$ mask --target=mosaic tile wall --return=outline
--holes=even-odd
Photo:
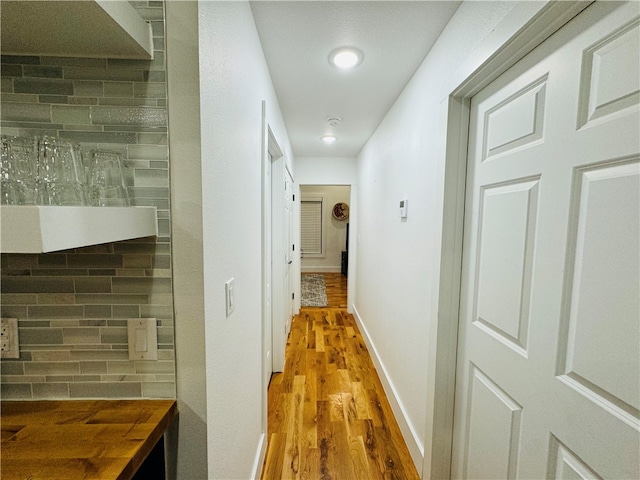
[[[0,395],[5,399],[114,398],[175,398],[175,380],[172,289],[168,136],[163,1],[132,1],[131,3],[152,26],[155,53],[153,61],[3,56],[1,60],[1,133],[17,135],[48,134],[79,142],[83,151],[93,148],[116,150],[123,154],[126,164],[126,179],[133,206],[157,206],[159,236],[45,254],[1,254],[1,316],[18,318],[21,354],[18,360],[3,359],[0,363]],[[158,318],[159,361],[128,361],[127,318]]]

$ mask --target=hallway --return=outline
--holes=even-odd
[[[346,278],[338,274],[325,274],[329,307],[305,307],[294,317],[287,346],[284,372],[274,374],[269,387],[269,417],[268,421],[269,443],[262,476],[263,480],[294,478],[331,480],[380,479],[412,480],[419,478],[362,337],[352,316],[346,312]]]
[[[426,48],[378,117],[367,108],[388,91],[386,75],[370,102],[357,111],[373,124],[372,133],[357,144],[351,131],[364,125],[342,109],[353,96],[359,98],[374,59],[384,73],[397,74],[388,61],[416,53],[385,34],[397,6],[443,8],[451,2],[205,2],[166,2],[166,46],[152,67],[167,66],[167,86],[147,117],[154,122],[166,117],[166,133],[134,125],[70,125],[68,135],[131,139],[136,168],[147,162],[154,170],[141,180],[150,187],[129,186],[141,202],[162,204],[162,228],[161,263],[172,267],[167,287],[173,289],[176,395],[181,403],[179,478],[259,478],[271,433],[267,478],[290,476],[292,463],[301,479],[311,467],[340,478],[331,456],[320,451],[326,424],[350,432],[349,420],[332,422],[326,386],[345,379],[315,339],[325,337],[325,325],[315,310],[296,319],[290,341],[304,343],[292,351],[286,373],[273,377],[270,432],[267,428],[267,387],[275,350],[268,348],[269,298],[288,305],[290,295],[279,275],[268,284],[262,281],[266,264],[281,266],[282,255],[269,259],[266,239],[271,238],[263,193],[292,173],[295,188],[304,185],[350,185],[350,307],[377,349],[370,354],[386,366],[379,377],[394,387],[388,401],[404,406],[396,418],[424,478],[450,477],[461,279],[465,240],[466,180],[470,103],[481,90],[524,57],[539,58],[536,49],[565,25],[580,11],[603,5],[619,12],[638,3],[598,2],[462,2],[438,33],[428,17],[412,30],[402,21],[398,32]],[[522,364],[534,334],[529,299],[539,297],[545,307],[546,292],[556,285],[561,293],[557,318],[563,325],[544,329],[558,337],[539,350],[553,382],[562,374],[578,406],[604,405],[625,428],[637,434],[637,404],[605,389],[612,383],[629,398],[632,384],[610,372],[637,372],[637,363],[619,355],[637,327],[637,315],[617,319],[597,309],[621,305],[595,289],[604,278],[594,266],[587,282],[594,293],[580,298],[600,304],[587,312],[603,334],[567,342],[578,327],[570,300],[579,259],[580,233],[591,229],[604,247],[595,255],[607,272],[614,264],[606,258],[623,255],[609,240],[626,241],[639,218],[621,216],[638,203],[625,200],[622,212],[596,199],[595,210],[586,189],[624,193],[612,182],[639,154],[636,147],[564,170],[564,179],[550,178],[571,201],[564,212],[549,206],[564,222],[538,229],[538,198],[548,189],[536,166],[566,157],[531,154],[530,170],[481,190],[491,204],[492,240],[490,280],[497,290],[501,286],[502,244],[511,228],[520,232],[508,251],[527,260],[507,264],[528,274],[504,285],[519,316],[501,320],[509,332],[501,337],[486,323],[490,353],[505,346]],[[638,10],[624,20],[630,29],[615,34],[594,24],[590,48],[576,48],[571,62],[557,61],[561,69],[573,68],[583,76],[551,97],[552,80],[570,78],[538,70],[534,79],[511,86],[512,111],[492,117],[491,139],[499,158],[510,145],[517,153],[531,150],[508,135],[533,131],[531,145],[542,146],[551,131],[545,106],[563,106],[578,90],[582,98],[560,113],[571,118],[566,129],[591,141],[591,147],[566,153],[596,153],[609,146],[623,148],[619,136],[639,131],[635,79],[601,67],[599,51],[621,67],[637,65],[636,41]],[[516,470],[515,454],[532,456],[527,442],[517,451],[515,427],[526,426],[521,407],[532,395],[517,395],[479,364],[483,376],[457,377],[462,385],[479,385],[482,395],[473,409],[479,434],[457,435],[461,443],[473,441],[473,456],[483,462],[489,444],[498,460],[488,466]],[[548,450],[534,461],[545,477],[549,457],[572,475],[571,465],[589,465],[595,455],[623,452],[593,444],[578,448],[574,444],[600,438],[591,418],[579,424],[586,433],[550,441],[551,427],[540,445]],[[108,105],[33,105],[33,95],[9,91],[17,121],[43,126],[46,121],[83,119],[78,110],[98,109],[106,119]],[[361,48],[365,61],[351,74],[335,71],[327,59],[334,48],[348,44]],[[571,358],[557,355],[580,350],[584,367],[604,380],[594,382],[571,371]],[[533,267],[540,263],[557,271],[541,289],[516,288],[538,277]],[[113,94],[124,86],[92,77],[76,100],[93,99],[96,79]],[[268,183],[265,179],[271,139],[282,150]],[[355,433],[381,433],[370,407],[371,420],[361,420]],[[227,317],[225,283],[234,278],[235,310]],[[297,223],[291,279],[302,271]],[[571,255],[537,256],[538,246],[562,246]],[[9,67],[21,74],[4,86],[14,87],[39,66]],[[595,142],[591,122],[611,133],[606,142]],[[344,331],[338,340],[347,354],[358,350]],[[279,329],[278,368],[284,367],[284,329]],[[512,115],[530,119],[527,131],[508,120]],[[151,304],[140,307],[140,316],[166,312]],[[521,212],[517,223],[504,221],[502,211]],[[416,41],[416,34],[433,31],[433,43]],[[169,155],[158,159],[159,143],[170,143]],[[323,144],[321,137],[333,131],[338,138],[332,145]],[[323,98],[316,87],[331,85],[341,83]],[[343,361],[354,397],[349,355]],[[626,280],[614,272],[608,290]],[[606,354],[591,355],[598,345],[610,346]],[[592,469],[602,477],[617,478],[595,465]],[[335,400],[350,396],[347,389],[333,392]],[[342,7],[365,10],[347,17]],[[549,415],[549,420],[566,424],[565,416]],[[484,442],[495,432],[505,442]],[[112,313],[129,311],[128,305],[112,307]],[[346,450],[342,441],[329,444],[335,450]],[[315,379],[307,377],[307,365],[314,365]],[[65,85],[67,78],[52,78],[45,81]],[[296,425],[288,439],[283,424]],[[501,307],[485,295],[487,308]],[[131,295],[128,283],[116,296]],[[624,233],[611,235],[611,221]],[[479,144],[480,159],[490,153]],[[380,464],[365,456],[369,468]],[[638,265],[621,257],[624,267]],[[162,85],[151,81],[151,94]],[[299,100],[293,94],[312,90]],[[135,97],[129,103],[155,100]],[[499,169],[493,159],[483,164]],[[138,256],[125,257],[138,266]],[[167,296],[154,290],[153,299]],[[38,116],[24,119],[26,110]],[[280,87],[282,78],[293,88]]]

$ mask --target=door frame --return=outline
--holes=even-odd
[[[262,192],[261,238],[262,276],[261,280],[262,298],[262,351],[261,355],[262,373],[261,377],[262,407],[262,434],[266,436],[268,431],[268,388],[271,375],[273,371],[273,299],[274,295],[273,291],[272,254],[273,245],[272,212],[272,177],[273,163],[277,160],[283,158],[283,153],[270,127],[266,117],[266,102],[262,100],[262,165],[261,174]]]
[[[285,361],[285,351],[291,319],[287,317],[288,309],[287,302],[291,300],[287,296],[286,289],[284,284],[285,272],[285,264],[284,260],[287,248],[284,230],[285,176],[290,171],[282,151],[278,149],[273,152],[273,156],[271,176],[271,195],[270,199],[271,219],[271,262],[270,266],[271,276],[271,314],[272,334],[271,338],[272,344],[272,372],[283,372]],[[272,136],[272,144],[277,145],[276,139]]]
[[[482,43],[476,51],[487,52],[485,58],[470,56],[444,85],[442,104],[447,111],[445,157],[443,177],[443,209],[437,313],[433,334],[429,338],[430,357],[427,370],[430,381],[428,385],[427,418],[422,479],[450,478],[451,468],[455,390],[461,280],[467,153],[471,98],[483,88],[521,59],[592,3],[581,1],[561,2],[525,2],[517,4],[501,23]]]
[[[301,188],[305,186],[311,186],[315,187],[324,186],[340,186],[349,187],[349,234],[348,257],[349,273],[347,277],[347,312],[353,314],[353,306],[355,297],[356,285],[356,253],[358,241],[357,240],[357,184],[352,182],[311,181],[307,180],[296,185],[300,200],[302,199]],[[296,203],[297,211],[294,211],[294,217],[297,227],[297,237],[298,245],[300,242],[300,202]],[[302,257],[299,250],[298,255],[299,263],[297,268],[298,276],[296,280],[299,292],[300,288],[302,267]],[[300,311],[300,300],[301,294],[298,294],[295,306],[296,311]]]

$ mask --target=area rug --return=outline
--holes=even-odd
[[[328,305],[325,282],[323,274],[302,274],[301,279],[301,307],[324,307]]]

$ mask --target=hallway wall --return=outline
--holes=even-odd
[[[465,2],[460,7],[423,63],[358,157],[358,220],[359,242],[357,264],[358,276],[354,303],[356,316],[372,347],[371,351],[415,462],[421,471],[425,450],[430,452],[430,439],[425,434],[435,420],[427,415],[434,402],[432,393],[434,379],[428,377],[429,365],[435,361],[435,352],[431,350],[437,319],[440,269],[442,228],[445,152],[449,88],[462,71],[468,75],[505,43],[508,36],[493,44],[485,40],[497,31],[514,32],[528,22],[544,2],[517,16],[510,14],[518,2]],[[408,218],[399,217],[399,202],[408,198]],[[429,478],[429,462],[425,462],[424,478]]]
[[[261,226],[262,100],[266,101],[268,122],[288,162],[292,162],[291,148],[248,2],[199,2],[200,91],[201,95],[203,247],[208,469],[208,479],[250,479],[260,467],[259,457],[265,446],[262,434],[262,364],[261,357],[262,343]],[[235,309],[228,318],[225,312],[225,281],[235,278]]]
[[[194,205],[202,219],[202,279],[196,268],[192,285],[198,300],[203,302],[204,318],[198,318],[198,307],[184,311],[187,289],[176,303],[176,324],[194,323],[184,329],[191,336],[204,329],[204,346],[193,348],[177,328],[178,392],[179,401],[184,378],[201,379],[192,402],[195,423],[206,421],[207,478],[247,479],[252,475],[261,446],[261,361],[260,210],[261,100],[267,99],[267,118],[290,163],[293,157],[248,3],[244,2],[206,2],[198,2],[202,149],[201,187],[203,205]],[[506,16],[513,5],[506,2],[473,2],[462,6],[441,38],[358,159],[296,158],[294,177],[296,184],[352,184],[349,309],[357,305],[357,318],[365,326],[376,351],[380,373],[415,460],[428,445],[423,428],[432,421],[425,412],[431,402],[427,367],[434,354],[428,348],[437,315],[438,279],[442,213],[442,187],[446,116],[442,87],[467,59],[479,53],[477,47]],[[232,276],[236,281],[236,311],[227,319],[224,310],[224,282]],[[200,228],[191,208],[177,206],[172,225]],[[397,202],[402,197],[410,199],[408,220],[402,224],[397,214]],[[185,258],[188,241],[200,242],[198,237],[176,243],[175,258]],[[206,415],[199,407],[205,382]],[[172,144],[182,141],[172,128]],[[366,251],[362,260],[355,246]],[[182,354],[192,348],[191,357]],[[197,203],[198,191],[191,192]],[[186,267],[180,275],[190,275]],[[195,361],[203,354],[204,362]]]
[[[174,468],[176,479],[207,479],[207,436],[204,302],[202,216],[201,147],[198,36],[198,6],[196,1],[165,2],[166,20],[166,35],[169,130],[171,134],[170,155],[170,173],[173,215],[171,225],[173,237],[173,274],[176,350],[176,382],[179,417],[177,439],[171,436],[172,448],[177,444],[177,464]]]
[[[295,161],[296,169],[296,183],[300,185],[351,185],[357,182],[357,159],[353,157],[296,157]]]

